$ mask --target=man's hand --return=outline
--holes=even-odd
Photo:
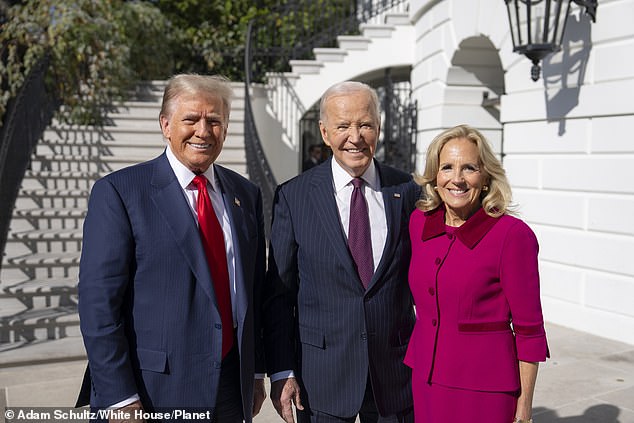
[[[143,411],[142,405],[140,401],[136,401],[123,407],[112,411],[112,417],[114,418],[109,418],[109,423],[143,423],[146,421],[142,418],[137,418],[134,412],[138,410]]]
[[[254,384],[254,395],[253,402],[252,417],[255,417],[260,411],[264,401],[266,397],[266,392],[264,383],[264,379],[255,379]]]
[[[271,386],[271,400],[277,412],[286,423],[295,423],[292,405],[293,403],[298,410],[303,410],[304,408],[301,403],[300,394],[300,388],[295,378],[288,378],[273,382]]]

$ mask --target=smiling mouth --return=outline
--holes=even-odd
[[[362,153],[366,150],[363,148],[358,148],[356,149],[352,148],[348,148],[343,150],[350,153]]]
[[[460,195],[464,194],[469,190],[463,189],[448,189],[449,192],[454,195]]]
[[[200,150],[204,150],[210,147],[212,145],[210,144],[204,144],[188,143],[189,146],[195,149]]]

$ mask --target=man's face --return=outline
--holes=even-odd
[[[334,160],[353,177],[361,176],[371,163],[375,152],[380,130],[379,116],[375,116],[369,94],[363,91],[355,91],[355,92],[333,95],[325,101],[324,120],[320,122],[320,130],[323,140],[332,149]]]
[[[222,149],[228,124],[222,99],[216,96],[204,94],[200,95],[183,95],[174,99],[174,103],[168,111],[168,116],[161,115],[160,122],[163,134],[168,141],[172,151],[178,160],[193,172],[197,174],[206,171],[219,155]]]

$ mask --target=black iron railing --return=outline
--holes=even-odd
[[[12,213],[25,172],[29,165],[32,152],[52,118],[56,106],[55,102],[48,93],[45,86],[45,77],[49,62],[46,56],[32,69],[15,98],[10,101],[7,107],[0,133],[0,251],[4,252]]]
[[[263,149],[254,118],[250,94],[251,83],[260,83],[265,81],[267,73],[277,73],[290,71],[290,60],[313,59],[313,49],[320,47],[336,47],[337,36],[354,34],[358,33],[360,24],[366,22],[386,11],[407,3],[405,0],[326,0],[316,1],[287,0],[267,13],[254,18],[248,25],[245,48],[245,145],[249,178],[262,189],[267,235],[276,181]]]
[[[417,120],[417,103],[412,99],[410,81],[393,81],[390,68],[385,71],[383,83],[377,90],[384,114],[382,132],[383,138],[376,153],[377,158],[386,164],[410,173],[415,171]]]

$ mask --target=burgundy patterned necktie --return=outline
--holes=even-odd
[[[367,288],[372,278],[374,271],[372,248],[368,208],[363,192],[363,180],[360,178],[355,178],[351,181],[354,187],[351,197],[348,239],[348,246],[357,268],[358,273],[364,287]]]
[[[223,359],[233,346],[233,322],[229,284],[229,277],[223,231],[212,205],[207,189],[207,178],[202,175],[196,175],[192,181],[198,188],[197,210],[200,233],[212,279],[222,323],[222,356]]]

